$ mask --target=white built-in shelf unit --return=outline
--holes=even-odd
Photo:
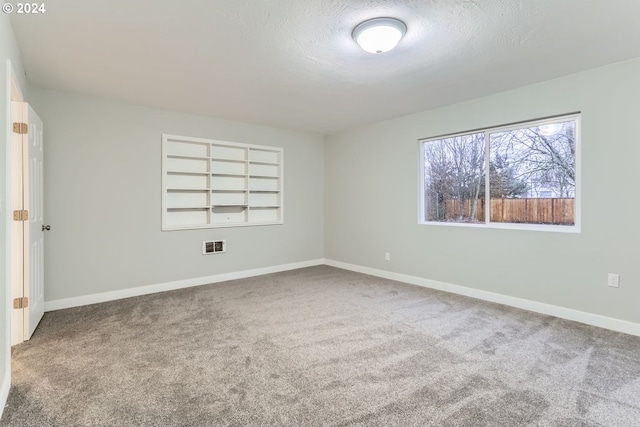
[[[276,224],[283,224],[283,148],[162,134],[162,230],[172,230]]]

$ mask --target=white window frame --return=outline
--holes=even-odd
[[[573,113],[497,126],[425,138],[418,140],[419,150],[419,190],[418,223],[422,225],[452,227],[489,228],[500,229],[555,232],[566,233],[581,233],[581,227],[581,117],[581,113]],[[425,216],[425,153],[424,148],[426,143],[447,138],[485,132],[485,171],[489,170],[488,166],[490,159],[490,134],[500,132],[564,122],[573,120],[576,124],[576,149],[575,165],[576,169],[575,192],[575,214],[574,225],[531,224],[519,223],[506,223],[490,222],[490,203],[485,203],[485,223],[462,223],[435,221],[426,221]],[[485,173],[485,186],[486,190],[485,200],[490,201],[489,173]]]

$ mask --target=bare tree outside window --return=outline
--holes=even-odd
[[[484,198],[485,138],[484,133],[477,133],[446,138],[429,142],[424,148],[425,160],[425,199],[427,207],[424,212],[426,221],[477,222],[478,198]]]
[[[542,224],[575,225],[574,210],[576,187],[576,121],[561,122],[504,131],[490,134],[490,166],[499,165],[509,170],[509,176],[518,191],[512,194],[503,194],[491,185],[490,189],[492,222],[509,222]],[[492,201],[506,198],[520,199],[508,202]]]
[[[507,127],[425,141],[423,143],[424,165],[424,220],[428,222],[483,223],[491,222],[504,223],[575,225],[576,168],[577,119],[575,118],[541,122],[515,127]]]

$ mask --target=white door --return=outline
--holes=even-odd
[[[34,332],[44,313],[44,233],[45,229],[43,214],[43,125],[42,121],[28,104],[23,102],[11,102],[12,123],[19,125],[14,130],[12,141],[12,211],[27,212],[22,220],[16,220],[15,215],[12,225],[12,250],[11,254],[12,264],[12,345],[28,340]],[[26,304],[15,305],[16,300],[25,300]],[[21,127],[21,123],[26,124],[26,131]]]
[[[29,254],[25,253],[25,271],[25,294],[28,298],[28,305],[25,314],[25,338],[29,340],[44,314],[44,234],[45,230],[43,212],[43,122],[31,107],[26,104],[27,114],[28,131],[27,135],[28,145],[28,155],[22,155],[28,163],[24,173],[25,209],[29,212],[28,221],[28,227],[25,223],[25,233],[28,228],[28,237],[25,235],[25,243],[29,242],[25,247]],[[26,192],[28,188],[28,198]]]

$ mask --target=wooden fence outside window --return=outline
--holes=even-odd
[[[575,198],[519,198],[517,199],[490,199],[491,222],[546,224],[571,225],[575,224]],[[459,200],[446,200],[444,204],[445,210],[445,220],[454,220],[459,218]],[[475,219],[480,222],[485,222],[485,199],[479,199],[477,203]],[[470,218],[471,200],[465,200],[463,206],[463,217]]]

